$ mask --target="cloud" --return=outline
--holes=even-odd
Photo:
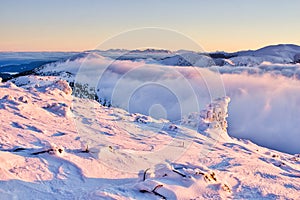
[[[231,97],[231,102],[229,108],[229,116],[228,120],[229,124],[229,134],[236,137],[249,139],[258,144],[282,151],[292,153],[300,153],[300,148],[299,144],[300,138],[300,106],[300,81],[280,76],[272,76],[268,74],[262,75],[250,75],[242,74],[238,75],[224,74],[222,76],[226,90],[227,95]]]
[[[162,111],[167,114],[168,119],[173,120],[179,120],[182,116],[191,112],[199,112],[204,106],[210,102],[211,98],[211,94],[215,95],[224,96],[224,91],[220,76],[206,69],[187,67],[162,66],[155,64],[136,64],[135,62],[129,61],[123,62],[117,61],[106,68],[101,75],[97,87],[99,96],[111,100],[113,105],[123,108],[132,112],[139,112],[145,114],[150,114],[152,106],[158,104],[166,110]],[[214,89],[216,83],[209,85],[210,80],[213,80],[218,79],[219,86],[223,92],[221,95],[213,93],[217,90]],[[132,62],[133,67],[128,66],[128,62]],[[210,88],[213,92],[209,92]]]
[[[144,61],[114,61],[110,59],[99,56],[93,56],[87,59],[83,59],[72,62],[62,63],[55,67],[55,70],[65,70],[75,73],[77,82],[85,82],[95,87],[98,95],[102,98],[110,100],[114,106],[120,107],[132,112],[137,112],[156,117],[160,117],[164,116],[171,120],[179,120],[183,116],[191,112],[198,112],[206,106],[212,99],[226,95],[230,97],[232,101],[229,105],[229,135],[241,138],[247,138],[260,145],[286,152],[293,153],[300,153],[300,147],[298,143],[300,140],[300,81],[293,78],[284,77],[280,74],[286,74],[288,70],[298,71],[299,66],[286,68],[286,66],[266,66],[265,68],[275,70],[279,70],[279,75],[270,74],[270,72],[261,68],[256,68],[260,73],[248,74],[244,72],[247,67],[241,67],[235,70],[242,70],[237,74],[226,74],[232,72],[235,67],[224,67],[221,75],[213,72],[205,68],[185,67],[165,66],[155,63],[148,63]],[[47,70],[54,70],[51,67]]]
[[[297,141],[300,141],[300,81],[278,75],[271,75],[265,74],[261,75],[233,74],[212,75],[209,70],[190,67],[184,67],[164,66],[152,64],[133,64],[129,61],[113,63],[112,68],[104,79],[105,84],[99,84],[103,91],[102,96],[112,97],[112,103],[131,112],[138,112],[155,116],[155,113],[150,113],[152,106],[158,104],[165,110],[159,112],[166,113],[167,118],[171,120],[178,120],[184,115],[190,112],[196,112],[202,109],[214,98],[224,95],[222,82],[221,84],[219,79],[223,80],[227,95],[232,99],[229,109],[229,134],[239,138],[247,138],[258,144],[271,148],[290,153],[300,153],[300,148]],[[283,68],[282,73],[286,73]]]

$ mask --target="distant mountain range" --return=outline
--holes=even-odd
[[[107,51],[100,50],[96,50],[88,51],[84,52],[85,55],[89,55],[96,54],[118,60],[148,60],[156,62],[163,65],[184,66],[211,67],[209,66],[252,66],[259,65],[265,62],[269,63],[278,64],[291,64],[300,63],[300,46],[295,45],[291,44],[280,44],[278,45],[274,45],[261,48],[262,49],[254,50],[240,51],[231,53],[219,51],[217,52],[197,52],[185,50],[172,51],[160,49],[131,50],[117,49],[105,50]],[[76,57],[81,58],[83,54],[73,55],[73,59],[76,59]]]
[[[295,64],[300,63],[300,46],[292,44],[281,44],[277,45],[267,46],[257,50],[252,50],[240,51],[231,53],[219,51],[215,52],[197,52],[186,50],[171,51],[162,49],[129,50],[123,49],[97,50],[90,50],[82,52],[0,52],[0,75],[5,81],[21,74],[30,74],[32,70],[48,63],[57,62],[72,61],[90,56],[102,56],[117,60],[130,60],[135,61],[144,60],[145,62],[173,66],[194,66],[199,67],[224,66],[228,67],[233,66],[244,67],[246,66],[251,67],[266,64]]]

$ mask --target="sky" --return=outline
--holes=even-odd
[[[153,27],[170,30],[181,34],[198,44],[206,51],[227,51],[231,52],[239,50],[256,49],[267,45],[276,44],[291,43],[300,45],[300,14],[299,10],[300,0],[208,0],[162,0],[53,0],[49,1],[43,0],[0,0],[0,51],[78,51],[94,49],[104,42],[113,38],[118,35],[131,30]],[[134,38],[132,38],[110,48],[131,48],[130,44],[134,42]],[[175,39],[166,46],[171,50],[179,49]],[[163,38],[157,38],[158,42],[163,42]]]

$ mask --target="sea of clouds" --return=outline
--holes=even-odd
[[[166,118],[174,121],[179,120],[189,112],[198,112],[206,106],[213,99],[227,95],[232,99],[229,105],[228,130],[229,135],[239,138],[249,139],[257,144],[289,153],[300,153],[300,105],[300,81],[294,76],[285,76],[280,73],[272,73],[267,70],[262,71],[260,65],[260,73],[253,73],[241,72],[232,74],[233,68],[228,67],[228,73],[226,73],[226,67],[222,69],[222,73],[216,73],[220,67],[211,69],[205,68],[165,66],[158,63],[143,60],[137,61],[127,61],[113,60],[99,56],[92,56],[88,58],[58,64],[54,69],[58,71],[68,71],[76,75],[74,82],[87,83],[94,88],[99,97],[112,101],[112,105],[123,108],[131,112],[138,112],[158,118]],[[268,69],[274,68],[285,73],[289,70],[299,71],[299,65],[287,68],[269,65]],[[53,67],[45,67],[44,71],[53,71]]]

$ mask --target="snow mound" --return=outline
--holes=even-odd
[[[66,80],[62,80],[58,77],[52,76],[36,76],[31,75],[27,76],[24,76],[13,79],[9,82],[11,82],[20,87],[27,88],[34,88],[51,90],[55,90],[57,89],[62,91],[67,95],[68,95],[72,93],[72,89],[71,88]]]
[[[56,102],[54,103],[48,104],[44,107],[43,108],[59,116],[66,117],[70,117],[71,115],[70,106],[64,103],[60,103]]]
[[[63,80],[59,80],[54,83],[56,87],[65,93],[66,95],[70,95],[72,92],[72,90],[67,81]]]

